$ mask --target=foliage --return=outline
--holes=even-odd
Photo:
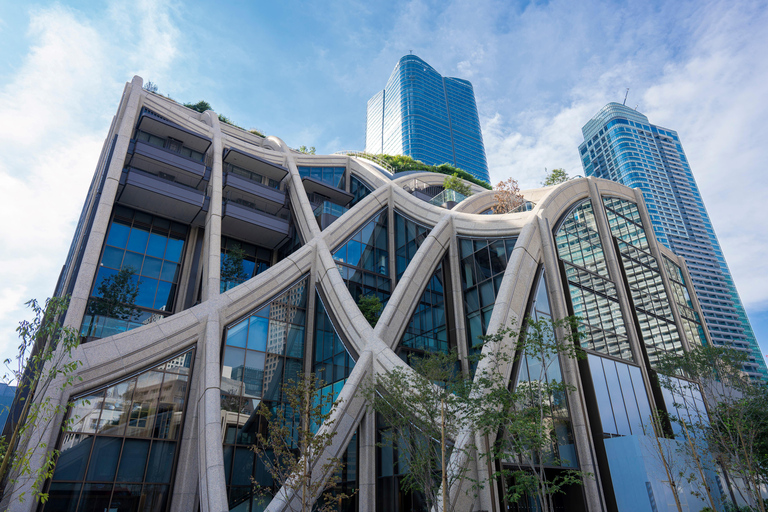
[[[384,161],[394,169],[395,173],[410,171],[415,171],[434,172],[449,175],[457,174],[462,179],[490,190],[491,186],[486,182],[475,177],[466,171],[452,166],[446,163],[437,166],[429,165],[405,155],[393,155],[379,154],[375,156]]]
[[[332,488],[339,483],[343,462],[337,457],[324,458],[324,452],[330,448],[337,433],[331,418],[340,401],[334,401],[333,392],[323,393],[320,389],[323,383],[313,372],[307,377],[302,372],[298,381],[290,380],[282,386],[283,403],[270,407],[263,401],[259,407],[259,413],[268,423],[266,435],[257,432],[256,443],[252,448],[282,492],[285,503],[289,503],[291,510],[329,512],[335,510],[335,501],[351,497],[342,493],[332,494]],[[313,469],[321,461],[320,474],[329,477],[324,482],[322,478],[312,478]],[[257,491],[264,495],[270,494],[272,489],[268,487],[258,487],[259,483],[254,481]],[[313,509],[314,499],[324,491],[322,499]],[[298,508],[294,509],[295,501],[290,499],[294,496],[298,498]]]
[[[501,214],[510,213],[523,204],[526,201],[520,193],[520,189],[517,181],[509,177],[506,181],[499,182],[494,189],[495,193],[494,198],[496,202],[492,208],[493,214]]]
[[[213,110],[212,106],[206,101],[202,100],[196,103],[184,103],[183,105],[186,107],[196,111],[200,113],[203,113],[209,110]]]
[[[224,291],[228,290],[242,283],[249,277],[245,271],[243,262],[245,257],[245,252],[239,244],[233,244],[221,258],[220,282]]]
[[[426,502],[426,509],[431,510],[442,500],[442,510],[447,512],[453,510],[456,504],[450,502],[447,491],[458,481],[466,476],[467,468],[460,468],[455,471],[447,472],[449,453],[460,448],[450,446],[450,439],[455,439],[459,432],[471,426],[474,416],[469,397],[471,382],[465,379],[457,367],[457,354],[437,352],[418,358],[411,358],[412,369],[399,366],[387,373],[380,374],[364,387],[363,394],[373,410],[379,414],[389,430],[382,445],[398,450],[400,459],[407,461],[408,471],[402,476],[401,487],[404,491],[422,493]]]
[[[308,148],[308,147],[303,145],[298,148],[298,152],[305,154],[310,154],[314,155],[316,152],[316,148],[313,146]]]
[[[458,173],[454,173],[450,176],[448,176],[444,179],[443,186],[444,190],[453,190],[458,193],[464,196],[470,196],[472,193],[471,187],[463,182]]]
[[[375,327],[381,313],[383,306],[379,297],[373,294],[359,296],[357,303],[359,308],[365,318],[372,327]]]
[[[559,184],[568,181],[569,179],[567,172],[561,168],[551,169],[543,181],[541,186],[551,186]]]
[[[725,471],[740,478],[746,485],[736,488],[750,506],[762,512],[766,511],[765,503],[760,491],[760,486],[768,484],[768,472],[765,463],[765,426],[768,421],[768,391],[763,387],[754,383],[741,369],[746,361],[746,355],[733,349],[711,346],[699,346],[681,355],[667,353],[658,364],[660,384],[674,393],[677,408],[685,408],[692,411],[702,408],[700,403],[697,407],[695,398],[700,388],[702,398],[707,402],[707,414],[691,415],[691,421],[676,420],[688,431],[704,437],[708,451]],[[683,375],[694,380],[695,382],[674,378],[668,375]]]
[[[508,502],[517,502],[527,496],[536,498],[538,510],[549,512],[554,510],[553,495],[564,492],[566,487],[583,482],[591,474],[577,470],[563,470],[553,477],[545,475],[545,465],[560,465],[570,461],[561,460],[557,452],[557,439],[554,426],[557,419],[567,417],[567,396],[577,389],[556,378],[560,358],[579,359],[585,355],[577,349],[578,341],[573,317],[560,320],[526,320],[527,330],[520,335],[509,328],[503,328],[494,334],[483,337],[484,342],[499,348],[506,337],[518,339],[514,355],[499,349],[494,352],[479,366],[475,381],[475,395],[478,401],[476,408],[483,410],[477,419],[476,430],[480,435],[495,437],[500,428],[504,430],[484,457],[490,457],[492,461],[512,461],[518,465],[518,469],[505,469],[503,464],[492,464],[497,468],[490,478],[501,478],[511,482],[504,499]],[[526,358],[530,374],[513,388],[505,380],[510,364]],[[562,338],[558,338],[557,332],[563,333]]]
[[[145,85],[144,83],[143,89],[149,92],[153,93],[157,93],[158,91],[158,86],[157,84],[150,81],[148,81]]]
[[[61,326],[60,319],[68,309],[69,297],[48,299],[43,307],[35,299],[25,303],[34,313],[33,321],[22,321],[16,330],[20,338],[16,359],[6,359],[4,362],[9,371],[4,378],[7,382],[16,382],[18,403],[23,404],[21,412],[3,452],[0,468],[0,481],[7,479],[4,491],[9,491],[20,478],[31,481],[31,497],[45,503],[49,496],[41,491],[44,482],[52,476],[58,451],[49,448],[43,437],[53,420],[73,403],[60,404],[50,398],[71,387],[80,378],[75,375],[82,362],[72,359],[72,354],[79,344],[80,336],[76,329]],[[41,459],[35,460],[37,449],[44,452]],[[17,499],[24,501],[26,493],[22,493]],[[52,385],[56,391],[50,393]]]
[[[258,136],[262,138],[265,138],[265,134],[260,130],[256,128],[251,128],[253,129],[248,130],[248,132],[254,135]]]

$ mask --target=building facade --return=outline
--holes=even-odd
[[[5,504],[10,510],[289,511],[293,495],[272,498],[254,494],[253,480],[269,488],[270,480],[250,447],[265,425],[258,404],[281,404],[280,386],[303,372],[322,374],[325,388],[341,400],[332,417],[337,434],[327,454],[346,461],[340,486],[358,491],[341,506],[348,511],[420,511],[418,497],[402,491],[401,480],[408,467],[395,448],[379,445],[383,429],[359,392],[371,377],[397,367],[410,372],[407,355],[457,349],[465,374],[471,373],[470,353],[491,349],[478,343],[478,336],[533,318],[580,317],[582,361],[561,357],[546,376],[576,387],[561,399],[551,419],[554,437],[545,471],[552,476],[575,467],[595,475],[558,496],[558,505],[574,511],[670,511],[671,493],[648,451],[657,441],[649,422],[653,410],[681,414],[653,377],[658,356],[710,343],[684,261],[657,242],[641,191],[596,178],[574,179],[558,186],[522,192],[528,203],[523,212],[489,215],[494,193],[472,185],[473,195],[446,209],[414,194],[414,179],[426,190],[441,185],[443,175],[428,173],[396,177],[366,159],[339,155],[305,155],[292,150],[276,137],[262,138],[220,122],[215,112],[198,113],[144,89],[138,76],[127,86],[108,134],[56,293],[72,296],[64,324],[80,330],[83,339],[74,356],[82,362],[73,387],[50,386],[46,399],[70,406],[49,424],[36,427],[27,443],[41,456],[48,445],[61,451],[45,490],[51,496],[45,505],[17,500],[33,483],[23,477],[9,489]],[[459,502],[456,510],[500,510],[506,482],[496,481],[475,492],[466,480],[449,490]],[[451,467],[467,467],[473,479],[488,477],[480,440],[474,450],[456,450]],[[138,289],[135,303],[118,308],[105,306],[123,276]],[[356,306],[358,297],[375,293],[385,305],[374,329]],[[508,382],[532,380],[532,364],[523,358],[503,372]],[[477,439],[470,434],[453,440],[458,446],[473,447]],[[520,462],[505,459],[498,464],[515,469]],[[501,346],[513,351],[515,339],[504,339]],[[229,271],[232,261],[241,261],[238,273]],[[688,497],[693,511],[704,504]],[[318,468],[312,478],[327,478]]]
[[[374,154],[406,155],[430,165],[447,163],[465,170],[479,179],[490,182],[489,173],[473,88],[469,81],[451,77],[443,77],[427,63],[415,55],[405,55],[396,65],[384,89],[373,96],[367,103],[366,152]]]
[[[747,352],[749,360],[743,369],[753,377],[768,382],[768,368],[745,311],[679,138],[677,132],[651,124],[643,114],[618,103],[608,103],[583,128],[584,142],[578,147],[586,175],[612,180],[633,188],[641,188],[659,242],[686,259],[693,282],[713,343],[730,347]]]

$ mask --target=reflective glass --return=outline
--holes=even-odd
[[[150,444],[150,440],[134,439],[126,439],[124,445],[123,451],[117,473],[116,482],[143,482],[144,476]]]

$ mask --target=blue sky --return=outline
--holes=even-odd
[[[768,242],[765,226],[767,189],[763,175],[768,156],[768,57],[768,5],[765,1],[573,2],[448,1],[326,2],[185,2],[138,0],[134,2],[0,2],[0,175],[5,193],[0,205],[0,357],[10,356],[16,344],[14,328],[24,314],[23,301],[33,297],[43,299],[53,292],[102,144],[126,81],[136,74],[159,85],[159,91],[181,102],[204,99],[239,125],[278,136],[292,146],[316,146],[319,154],[364,147],[365,101],[383,87],[397,59],[412,50],[443,74],[469,79],[474,84],[492,179],[516,178],[524,188],[538,186],[547,168],[563,167],[572,174],[582,174],[577,150],[583,124],[608,101],[622,101],[629,86],[628,104],[646,114],[653,123],[678,130],[739,289],[764,351],[768,352]]]

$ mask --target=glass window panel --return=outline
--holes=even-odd
[[[297,325],[289,324],[288,329],[286,348],[286,355],[290,357],[299,358],[303,358],[304,348],[304,328]]]
[[[265,318],[254,316],[250,317],[250,324],[248,334],[247,347],[252,350],[265,351],[268,337],[269,324],[269,320]],[[241,323],[245,325],[246,321]],[[241,347],[245,345],[237,345]],[[228,339],[227,343],[230,344]]]
[[[128,425],[126,435],[133,437],[148,437],[151,435],[158,403],[163,373],[155,371],[148,371],[138,376],[137,383],[133,398],[133,402]]]
[[[70,431],[89,433],[95,432],[99,424],[99,419],[104,398],[104,390],[102,392],[84,397],[76,400],[73,406],[70,410],[68,417],[71,421],[69,428]]]
[[[93,292],[92,295],[96,297],[101,297],[102,295],[100,288],[102,283],[107,279],[117,274],[115,270],[103,267],[98,270],[97,276],[94,282]]]
[[[588,357],[591,375],[601,420],[603,432],[610,434],[618,434],[618,432],[613,415],[613,411],[607,386],[605,375],[601,358],[590,354]]]
[[[77,512],[103,512],[110,509],[108,507],[112,491],[112,484],[100,483],[88,483],[83,486],[83,490],[80,505]]]
[[[280,393],[281,389],[284,358],[271,354],[267,354],[265,361],[263,401],[280,401]]]
[[[144,485],[143,490],[143,508],[139,507],[139,512],[151,512],[163,510],[168,500],[169,486],[167,485]]]
[[[75,512],[77,506],[81,488],[81,484],[77,483],[70,483],[52,482],[48,492],[49,498],[45,506],[45,512]]]
[[[102,437],[100,436],[95,438],[93,450],[86,478],[89,481],[113,481],[114,479],[122,444],[122,438],[110,437]]]
[[[158,282],[157,280],[144,277],[141,277],[139,283],[139,292],[136,298],[136,306],[152,308],[154,303],[154,299]]]
[[[93,441],[93,437],[88,435],[76,434],[67,434],[64,438],[60,448],[60,452],[52,479],[55,481],[61,480],[70,481],[83,479],[90,454]]]
[[[126,439],[116,478],[116,482],[142,482],[144,479],[144,475],[150,444],[150,440],[132,439]]]
[[[130,512],[137,511],[142,501],[142,484],[127,485],[123,484],[115,487],[109,510],[109,512]]]
[[[244,366],[233,369],[233,374],[242,374],[242,377],[237,379],[244,381],[245,396],[252,397],[260,398],[262,394],[263,381],[264,375],[265,354],[261,352],[246,351],[246,358]]]
[[[141,268],[143,263],[144,258],[143,254],[128,251],[125,255],[123,262],[123,268],[132,268],[136,274],[139,274]]]
[[[237,378],[233,372],[234,368],[241,367],[244,365],[245,357],[245,350],[238,348],[226,347],[224,353],[222,364],[222,388],[225,383],[225,379],[232,381],[242,382],[242,375],[238,374],[239,378]]]
[[[248,327],[248,320],[244,320],[228,328],[227,332],[226,343],[228,346],[245,348],[247,339]],[[253,320],[250,325],[253,325]],[[261,319],[265,322],[267,320]]]
[[[116,248],[107,246],[105,247],[103,257],[102,255],[101,265],[112,268],[117,269],[121,268],[123,256],[125,251],[121,249]]]
[[[347,250],[346,263],[353,266],[359,266],[361,258],[362,252],[362,244],[355,240],[350,240],[347,244]]]
[[[235,452],[232,477],[232,485],[251,485],[251,479],[254,468],[254,452],[246,447],[238,447]]]
[[[145,482],[169,483],[170,482],[176,445],[176,442],[160,441],[155,441],[152,443]]]
[[[159,281],[153,308],[164,311],[171,311],[173,308],[174,298],[176,290],[176,285],[163,281]]]
[[[643,418],[641,418],[633,388],[629,365],[616,364],[621,385],[621,389],[627,413],[632,435],[641,435],[644,433],[643,426]]]
[[[168,238],[166,236],[155,233],[150,234],[150,235],[147,247],[146,254],[158,258],[163,258],[165,251]]]
[[[184,243],[184,239],[169,238],[167,243],[165,255],[165,259],[178,263],[181,259]]]
[[[113,220],[110,226],[110,228],[106,243],[109,245],[125,249],[130,231],[130,227],[120,220]]]
[[[110,435],[123,435],[127,424],[131,408],[133,391],[136,383],[136,378],[131,379],[120,383],[107,389],[98,429],[98,433]]]
[[[630,435],[631,433],[626,410],[621,392],[620,384],[616,367],[616,362],[605,360],[603,363],[607,384],[617,428],[618,435]]]
[[[187,376],[171,374],[166,374],[163,382],[154,433],[154,437],[166,439],[176,439],[181,426],[181,421],[182,413],[186,397],[188,382]]]
[[[146,229],[136,226],[131,228],[127,246],[127,250],[144,254],[146,249],[149,233]]]
[[[162,260],[154,258],[148,256],[144,258],[143,266],[141,271],[141,275],[145,277],[154,278],[159,278],[162,264]]]

